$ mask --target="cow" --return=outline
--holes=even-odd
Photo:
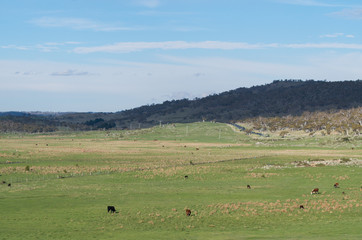
[[[299,206],[300,209],[304,209],[304,206],[302,205]]]
[[[191,216],[191,210],[190,209],[186,209],[186,216]]]
[[[315,194],[319,194],[319,188],[314,188],[311,193],[312,195]]]
[[[334,186],[335,188],[339,188],[339,183],[335,183]]]
[[[188,179],[188,175],[185,175],[184,178],[187,179]]]
[[[251,189],[251,186],[249,185],[247,185],[247,189]]]
[[[114,206],[108,206],[107,209],[108,212],[115,213],[116,211]]]
[[[8,187],[11,187],[11,183],[10,184],[9,182]]]
[[[2,184],[6,184],[6,181],[2,181]]]

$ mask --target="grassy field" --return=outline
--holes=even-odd
[[[154,128],[125,131],[68,132],[48,134],[0,134],[0,239],[362,239],[362,197],[361,181],[362,143],[361,138],[344,139],[340,136],[314,136],[290,135],[284,139],[278,136],[262,137],[255,135],[248,136],[229,125],[217,123],[195,123],[158,126]],[[107,213],[107,205],[115,206],[117,213]],[[320,194],[311,195],[312,188],[320,188]],[[186,216],[185,209],[192,210],[191,216]],[[340,184],[339,188],[332,187],[335,182]]]

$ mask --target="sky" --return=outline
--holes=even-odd
[[[288,79],[340,81],[362,79],[362,1],[358,0],[78,0],[12,0],[0,2],[0,111],[99,112],[116,112],[141,106],[155,104],[170,100],[199,98],[239,88],[268,84],[275,80]]]

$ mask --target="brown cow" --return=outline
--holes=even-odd
[[[319,194],[319,188],[314,188],[311,193],[312,194]]]
[[[334,186],[335,188],[339,188],[339,183],[335,183]]]
[[[186,209],[186,216],[190,216],[191,214],[191,210],[190,209]]]

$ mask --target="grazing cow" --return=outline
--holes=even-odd
[[[9,182],[8,187],[11,187],[11,183],[10,184]]]
[[[6,184],[6,181],[2,181],[2,184]]]
[[[251,189],[251,186],[249,185],[247,185],[247,189]]]
[[[319,188],[314,188],[311,193],[312,195],[315,194],[319,194]]]
[[[339,188],[339,183],[335,183],[334,186],[335,188]]]
[[[199,148],[196,148],[196,150],[199,150]]]
[[[187,179],[188,179],[188,175],[185,175],[184,178]]]
[[[190,209],[186,209],[186,216],[190,216],[191,214],[191,210]]]
[[[304,209],[304,206],[302,205],[299,206],[300,209]]]
[[[108,212],[115,213],[116,211],[114,206],[108,206],[107,209]]]

